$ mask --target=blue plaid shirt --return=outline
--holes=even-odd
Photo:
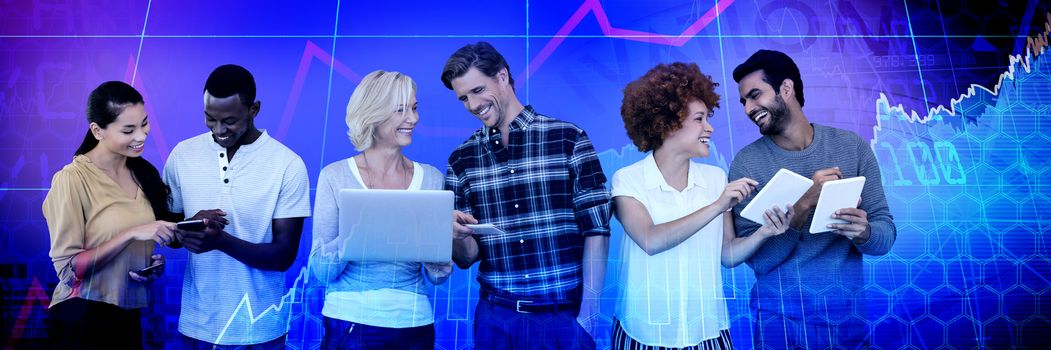
[[[509,126],[509,145],[500,145],[501,133],[496,129],[481,128],[451,154],[447,170],[445,187],[454,193],[456,209],[473,215],[481,223],[492,224],[504,231],[505,235],[478,235],[480,261],[478,280],[484,290],[535,300],[564,302],[580,300],[583,280],[583,244],[586,236],[601,235],[608,236],[611,212],[610,195],[605,186],[606,179],[592,145],[583,130],[573,124],[538,114],[528,105]]]

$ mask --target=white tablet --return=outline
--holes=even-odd
[[[387,190],[343,189],[339,191],[339,233],[347,236],[342,247],[343,260],[356,261],[427,262],[447,262],[451,260],[452,244],[453,194],[449,191],[423,190]]]
[[[492,224],[468,224],[464,226],[466,226],[474,231],[475,234],[482,235],[502,235],[506,233],[494,225]]]
[[[812,180],[789,170],[781,168],[753,199],[749,203],[741,212],[741,216],[752,221],[760,224],[764,224],[764,212],[776,206],[783,209],[785,205],[791,205],[797,202],[813,184]]]
[[[810,229],[811,234],[830,231],[827,225],[835,223],[847,223],[843,220],[835,219],[831,217],[836,210],[847,208],[856,208],[859,204],[865,181],[864,176],[825,182],[823,185],[818,202],[815,208],[813,219]]]

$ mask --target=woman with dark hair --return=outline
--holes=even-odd
[[[625,88],[621,111],[627,133],[641,152],[653,152],[642,160],[619,170],[613,175],[612,186],[616,216],[623,226],[625,237],[621,251],[620,296],[617,303],[612,342],[612,349],[732,349],[727,308],[724,300],[720,266],[733,267],[750,257],[765,240],[786,231],[791,217],[787,209],[772,208],[765,213],[765,224],[749,237],[736,237],[729,209],[751,195],[758,183],[745,177],[727,184],[726,172],[717,167],[695,163],[690,159],[709,156],[711,139],[714,129],[709,122],[713,109],[719,107],[719,96],[715,92],[716,83],[700,71],[697,64],[676,63],[658,65]]]
[[[51,349],[103,348],[137,349],[142,347],[142,334],[139,309],[147,305],[148,284],[163,272],[163,265],[139,274],[140,269],[164,263],[164,256],[153,254],[155,243],[166,244],[172,241],[175,224],[162,220],[170,218],[167,203],[168,191],[155,167],[141,157],[149,127],[142,96],[130,85],[116,80],[100,84],[89,96],[87,113],[89,128],[71,163],[55,174],[42,208],[51,239],[50,254],[59,279],[50,304],[47,323]]]

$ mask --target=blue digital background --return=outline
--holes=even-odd
[[[29,349],[43,344],[45,308],[57,279],[48,256],[48,234],[40,209],[53,173],[67,163],[85,131],[84,108],[88,92],[103,80],[125,80],[143,92],[153,127],[144,156],[159,167],[177,142],[204,131],[201,92],[206,75],[219,64],[238,63],[255,73],[263,108],[257,123],[302,156],[314,184],[321,167],[354,154],[343,123],[346,103],[360,77],[375,69],[403,71],[418,80],[421,121],[412,145],[404,150],[410,158],[444,169],[449,152],[479,126],[438,79],[444,61],[457,47],[479,40],[491,41],[510,61],[519,97],[543,113],[581,125],[593,140],[607,175],[642,158],[626,138],[619,114],[623,87],[657,63],[691,60],[721,84],[722,108],[716,110],[713,156],[699,161],[726,168],[736,151],[760,135],[744,116],[729,72],[758,48],[788,52],[799,64],[809,97],[805,111],[812,121],[857,132],[871,142],[881,166],[887,198],[898,227],[898,240],[889,255],[866,258],[868,326],[874,348],[1047,348],[1051,342],[1051,276],[1051,213],[1051,58],[1027,54],[1026,38],[1046,29],[1048,1],[697,1],[462,1],[458,2],[346,1],[257,2],[155,1],[0,1],[0,315],[0,346]],[[312,238],[308,219],[296,264],[288,271],[289,301],[270,312],[289,313],[288,346],[297,349],[316,349],[321,337],[320,311],[324,288],[302,273]],[[471,323],[478,292],[473,270],[457,270],[446,284],[433,288],[438,349],[471,349]],[[157,282],[144,318],[151,347],[174,348],[186,251],[163,249],[168,258],[167,275]],[[723,272],[735,346],[752,348],[748,295],[753,273],[744,266]],[[608,325],[619,287],[617,254],[611,254],[602,311]],[[614,220],[611,253],[619,250],[621,229]],[[608,326],[597,340],[608,347]]]

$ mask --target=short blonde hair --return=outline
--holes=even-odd
[[[357,151],[364,151],[372,146],[376,127],[384,122],[393,115],[399,105],[406,105],[410,97],[416,93],[417,87],[413,79],[406,75],[395,71],[390,72],[381,70],[376,70],[365,76],[354,90],[347,106],[346,123],[348,127],[348,136]],[[412,106],[405,106],[405,108],[412,108]]]

